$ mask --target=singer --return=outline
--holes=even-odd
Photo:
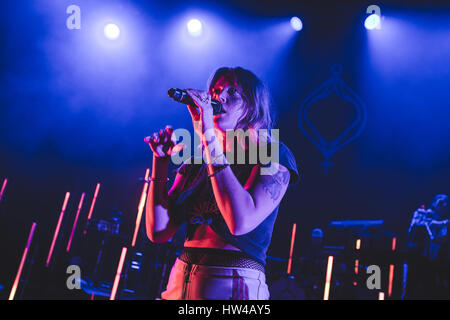
[[[206,299],[223,300],[262,300],[270,298],[265,276],[265,261],[280,203],[284,196],[289,184],[296,183],[299,177],[294,156],[286,146],[268,135],[263,140],[260,135],[249,134],[247,139],[230,139],[228,133],[237,129],[256,131],[263,129],[271,129],[272,123],[268,91],[259,78],[251,72],[240,67],[232,68],[223,67],[215,71],[207,84],[208,91],[186,89],[196,106],[187,105],[192,118],[194,130],[201,137],[204,159],[201,165],[188,160],[179,168],[172,187],[167,191],[169,157],[177,150],[172,135],[173,129],[168,126],[146,139],[153,153],[153,167],[146,209],[146,230],[150,241],[158,243],[168,241],[182,224],[188,222],[184,249],[172,267],[167,287],[160,297],[170,300]],[[269,164],[276,169],[270,174],[261,174],[262,168],[269,165],[258,160],[256,164],[250,163],[248,154],[252,143],[258,146],[277,143],[279,153],[276,163]],[[221,101],[223,113],[214,115],[211,100]],[[238,147],[246,154],[244,163],[236,158]]]

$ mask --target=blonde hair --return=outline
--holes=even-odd
[[[264,129],[271,130],[273,125],[271,112],[271,105],[269,91],[261,80],[252,72],[241,67],[221,67],[214,72],[207,83],[208,91],[212,94],[212,90],[215,84],[221,76],[231,77],[242,87],[242,95],[244,102],[244,111],[235,128],[233,129],[241,129],[246,130],[251,129],[255,130]]]

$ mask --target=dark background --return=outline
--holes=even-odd
[[[191,128],[190,117],[183,107],[167,99],[166,92],[169,87],[189,87],[204,88],[208,77],[219,66],[240,66],[252,70],[264,80],[271,90],[281,138],[295,155],[302,181],[289,189],[281,205],[268,255],[284,258],[288,256],[292,223],[297,222],[297,240],[294,254],[299,256],[308,248],[311,231],[317,227],[326,231],[330,220],[384,220],[384,229],[395,234],[403,245],[412,212],[422,204],[428,205],[435,193],[449,193],[450,161],[450,132],[448,126],[450,99],[450,6],[444,2],[418,1],[239,1],[218,2],[204,1],[187,2],[174,0],[158,1],[30,1],[2,1],[0,12],[0,179],[9,178],[0,210],[1,285],[10,288],[32,221],[38,222],[35,241],[39,246],[36,260],[41,264],[47,253],[65,194],[71,192],[62,237],[67,239],[81,192],[87,192],[82,217],[86,218],[96,183],[102,182],[94,213],[95,217],[106,217],[114,210],[122,210],[124,221],[121,232],[124,238],[131,238],[142,185],[138,180],[151,165],[151,152],[142,138],[169,124],[177,128]],[[330,171],[326,175],[321,164],[324,159],[321,153],[302,133],[298,124],[298,111],[302,101],[331,76],[330,68],[335,62],[343,65],[342,79],[356,92],[366,108],[367,124],[359,137],[332,156]],[[346,127],[354,114],[353,107],[334,96],[317,104],[318,110],[311,115],[324,137],[333,139]],[[369,4],[379,4],[383,18],[381,30],[367,31],[363,25]],[[187,18],[192,16],[203,18],[206,37],[190,40],[183,31]],[[81,6],[82,26],[80,30],[68,30],[65,25],[68,15],[65,11],[70,3]],[[101,37],[101,29],[105,21],[117,22],[122,32],[120,40],[112,44]],[[303,31],[296,33],[289,29],[289,18],[297,14],[303,20]]]

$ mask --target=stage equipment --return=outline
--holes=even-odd
[[[272,283],[269,287],[270,294],[272,300],[306,300],[306,293],[292,274],[293,253],[296,236],[296,231],[297,227],[296,223],[293,223],[291,235],[291,239],[290,246],[289,255],[288,259],[282,259],[269,256],[267,258],[268,261],[278,261],[283,262],[287,261],[287,268],[286,273],[281,275],[281,277]]]
[[[82,253],[86,266],[82,283],[82,288],[86,293],[94,295],[107,296],[111,296],[111,285],[110,278],[115,272],[112,268],[111,262],[116,258],[117,250],[129,241],[120,237],[120,227],[122,220],[122,212],[118,211],[113,211],[108,218],[102,219],[93,218],[89,220],[86,228],[87,234],[83,239],[83,248]]]
[[[84,191],[81,196],[79,204],[77,210],[76,215],[72,228],[71,232],[66,249],[66,252],[69,252],[71,247],[72,242],[75,232],[76,229],[79,216],[83,203],[85,195]]]
[[[8,180],[8,178],[5,178],[3,182],[2,187],[0,191],[0,204],[1,202],[4,194],[4,190],[5,191]]]
[[[123,247],[120,258],[117,270],[114,281],[113,286],[111,292],[110,300],[115,300],[117,291],[119,284],[122,272],[123,265],[126,257],[127,249],[126,247]]]
[[[141,195],[141,196],[138,207],[138,212],[137,214],[135,228],[132,240],[131,246],[134,247],[136,243],[137,235],[138,237],[141,222],[142,218],[142,214],[144,209],[147,197],[147,192],[149,183],[148,181],[150,170],[151,169],[147,169],[145,175],[144,181],[145,181]]]
[[[367,14],[371,14],[365,19],[364,25],[367,30],[380,29],[381,29],[381,11],[379,6],[375,5],[369,5],[366,11]]]
[[[49,251],[46,262],[46,267],[49,267],[54,249],[59,233],[62,222],[65,212],[67,204],[68,201],[70,196],[70,192],[67,192],[65,196],[64,202],[62,207],[54,234],[52,242]]]
[[[118,26],[116,24],[110,23],[111,24],[107,24],[104,28],[104,33],[107,38],[111,40],[115,40],[116,39],[120,36],[120,30]]]
[[[344,245],[344,249],[339,256],[348,267],[353,263],[353,281],[347,276],[348,280],[353,282],[353,286],[359,291],[352,294],[359,296],[363,295],[370,299],[374,298],[373,293],[365,287],[366,273],[360,271],[365,269],[370,265],[379,265],[384,271],[386,281],[383,286],[386,286],[385,297],[392,297],[393,291],[395,284],[394,280],[395,276],[395,264],[400,262],[400,257],[397,251],[397,237],[382,228],[384,224],[384,220],[345,220],[341,221],[331,221],[329,225],[332,229],[329,233],[334,233],[333,241]]]
[[[188,21],[187,25],[187,29],[190,35],[194,37],[199,37],[202,33],[202,29],[203,29],[201,21],[197,19],[192,19]]]
[[[292,259],[294,246],[296,234],[296,223],[294,223],[292,228],[291,241],[289,257],[288,262],[287,271],[287,275],[290,275],[291,273]]]
[[[90,209],[88,214],[87,221],[89,221],[91,219],[94,208],[96,202],[100,187],[100,183],[97,183],[96,188],[95,190],[93,199],[91,203]]]
[[[101,219],[94,219],[94,218],[89,221],[88,226],[88,231],[97,231],[108,234],[115,235],[119,234],[120,225],[120,221],[114,219],[111,221],[109,221]]]
[[[296,31],[301,31],[303,27],[303,25],[301,19],[295,16],[291,18],[290,23],[292,28]]]
[[[380,17],[376,14],[371,14],[370,16],[366,18],[364,25],[367,30],[372,30],[376,28],[380,25]]]
[[[23,252],[19,267],[12,287],[8,300],[13,300],[18,286],[25,262],[26,261],[28,252],[30,248],[33,237],[37,223],[33,222],[31,228],[26,245],[24,252]]]
[[[325,286],[323,300],[328,300],[329,298],[330,285],[332,273],[333,265],[333,256],[328,256],[327,269],[325,282]]]
[[[384,224],[384,220],[345,220],[341,221],[331,221],[329,225],[338,228],[351,228],[355,227],[359,228],[376,227],[381,226]]]
[[[396,249],[396,239],[397,241],[396,237],[393,237],[392,240],[392,251],[395,251]]]

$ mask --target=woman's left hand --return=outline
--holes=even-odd
[[[188,105],[188,108],[191,115],[195,132],[203,139],[203,138],[208,130],[213,134],[214,133],[213,114],[213,109],[211,105],[211,97],[207,91],[198,90],[192,89],[186,89],[186,91],[193,100],[198,107],[198,109],[194,106]]]

